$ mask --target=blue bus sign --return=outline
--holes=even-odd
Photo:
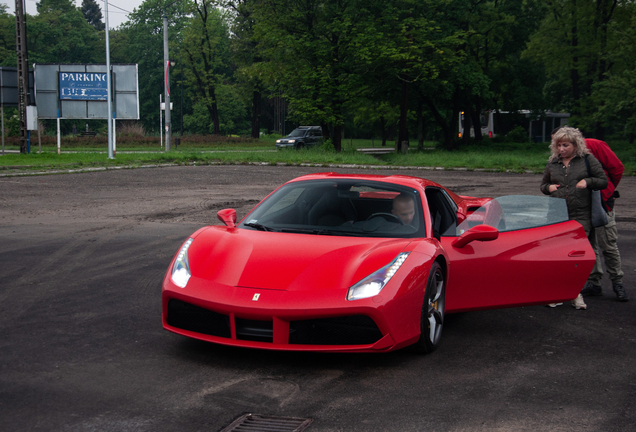
[[[100,101],[107,101],[107,73],[77,72],[59,72],[59,84],[60,100],[77,100]]]

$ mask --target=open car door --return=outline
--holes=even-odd
[[[446,297],[446,312],[452,312],[561,302],[575,298],[583,287],[595,263],[595,255],[582,226],[577,222],[568,220],[565,200],[548,197],[515,195],[501,197],[488,202],[468,216],[456,229],[455,234],[447,232],[442,235],[441,242],[450,259],[449,274]]]

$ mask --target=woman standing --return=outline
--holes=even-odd
[[[565,199],[570,220],[577,220],[584,228],[588,239],[595,234],[591,221],[591,189],[603,190],[607,187],[608,181],[601,165],[598,161],[588,150],[583,136],[579,130],[574,128],[565,126],[557,130],[553,135],[550,147],[551,155],[546,166],[540,188],[543,193],[550,196]],[[571,302],[576,309],[587,309],[581,294]],[[589,164],[589,174],[586,162],[586,157]],[[551,308],[560,304],[550,304]]]

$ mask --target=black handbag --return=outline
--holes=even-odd
[[[598,227],[606,225],[608,222],[608,217],[606,212],[603,206],[601,192],[600,190],[596,190],[592,189],[591,192],[591,222],[593,227]],[[590,165],[586,154],[585,159],[588,174],[591,178]]]

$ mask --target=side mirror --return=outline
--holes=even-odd
[[[217,212],[217,216],[221,222],[222,222],[228,227],[233,228],[236,226],[236,222],[237,218],[236,211],[233,209],[224,209]]]
[[[461,248],[473,241],[491,241],[497,239],[500,232],[495,228],[489,225],[482,224],[473,227],[459,236],[452,244],[452,246],[457,248]]]

